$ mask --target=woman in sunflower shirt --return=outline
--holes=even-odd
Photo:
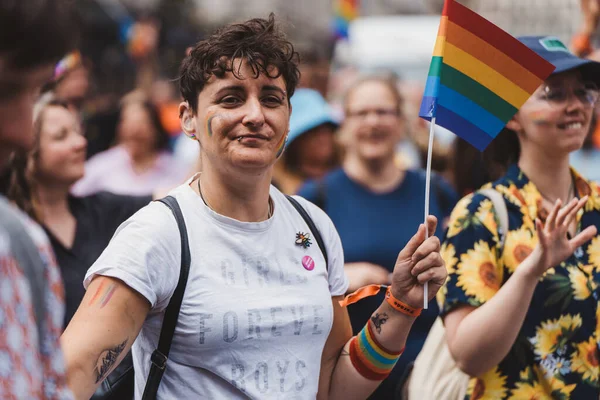
[[[504,234],[490,199],[478,192],[463,198],[453,211],[442,250],[449,274],[447,286],[440,296],[449,349],[460,368],[471,376],[466,399],[598,399],[600,393],[598,344],[600,336],[599,292],[600,274],[600,236],[596,236],[600,220],[600,189],[596,184],[588,182],[569,167],[569,153],[581,147],[590,125],[593,107],[599,97],[600,64],[575,57],[554,37],[523,37],[520,41],[557,67],[555,71],[519,110],[493,146],[512,163],[503,177],[489,185],[502,194],[508,214],[508,232]]]

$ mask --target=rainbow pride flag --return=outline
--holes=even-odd
[[[336,39],[344,39],[348,38],[348,28],[351,21],[359,16],[360,0],[334,0],[334,9],[333,30]]]
[[[521,42],[473,11],[453,0],[445,0],[444,7],[423,98],[418,116],[430,121],[435,117],[435,123],[453,132],[481,151],[486,148],[523,104],[546,78],[551,74],[555,67],[531,50]]]

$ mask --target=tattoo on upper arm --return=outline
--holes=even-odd
[[[106,350],[102,352],[96,364],[95,371],[96,378],[95,383],[101,382],[108,374],[111,369],[115,364],[119,356],[125,348],[128,341],[126,338],[122,343],[112,348]]]
[[[99,287],[98,287],[91,300],[89,301],[88,306],[90,306],[95,302],[99,295],[106,283],[106,281],[102,281]]]
[[[109,301],[117,288],[117,286],[115,283],[111,283],[106,290],[105,290],[100,298],[100,308],[103,308]],[[89,307],[94,304],[102,292],[102,290],[107,282],[103,281],[98,288],[92,298],[88,304]]]
[[[389,318],[387,314],[388,313],[374,313],[376,314],[370,318],[373,323],[377,332],[381,334],[381,331],[382,325],[386,323]]]

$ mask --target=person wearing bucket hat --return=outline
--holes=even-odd
[[[276,167],[274,177],[275,184],[285,193],[294,194],[306,179],[319,179],[338,165],[338,159],[334,135],[339,123],[328,103],[318,91],[306,88],[299,88],[290,99],[292,110],[290,121],[289,132],[285,151]]]
[[[462,199],[453,211],[442,250],[449,272],[446,288],[438,294],[448,347],[458,366],[471,377],[465,398],[519,399],[526,398],[553,398],[598,399],[599,389],[597,330],[598,301],[595,291],[600,281],[600,237],[597,232],[600,221],[600,187],[577,173],[569,164],[569,154],[581,147],[590,127],[593,110],[599,96],[600,64],[574,56],[559,39],[551,36],[529,36],[519,38],[525,45],[555,66],[555,70],[522,106],[483,155],[506,167],[503,177],[483,187],[498,192],[498,200],[491,198],[494,192],[476,192]]]

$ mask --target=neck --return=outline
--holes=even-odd
[[[242,222],[259,222],[267,219],[269,212],[269,193],[272,175],[272,171],[258,175],[240,175],[222,173],[211,166],[207,163],[203,163],[203,171],[198,179],[200,183],[201,195],[206,203],[217,213]],[[198,192],[198,183],[194,182],[193,189]]]
[[[355,154],[349,153],[344,161],[343,166],[344,170],[349,177],[353,180],[372,191],[378,193],[388,192],[396,188],[402,181],[406,173],[398,167],[395,163],[393,154],[388,157],[380,159],[367,161],[360,158]]]
[[[572,184],[572,178],[569,166],[569,159],[568,155],[563,157],[550,156],[538,150],[526,152],[524,148],[518,164],[520,168],[535,185],[542,195],[553,201],[560,198],[563,202],[568,201]]]
[[[40,186],[36,188],[37,199],[39,203],[41,217],[44,223],[48,223],[49,220],[55,220],[67,215],[71,215],[71,214],[68,204],[68,192],[69,188],[62,185],[57,185],[55,186]]]

